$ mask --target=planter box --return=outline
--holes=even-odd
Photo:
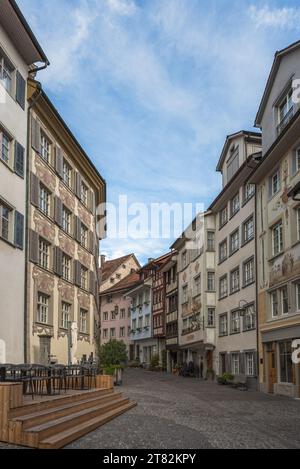
[[[108,375],[97,375],[96,378],[96,386],[97,388],[101,388],[112,389],[114,386],[114,376]]]

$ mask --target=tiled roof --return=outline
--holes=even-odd
[[[109,293],[113,293],[115,291],[125,290],[130,288],[134,285],[140,282],[140,277],[138,273],[137,272],[133,272],[128,275],[118,282],[117,284],[112,286],[104,291],[101,292],[101,294],[105,293],[105,294]]]
[[[132,256],[135,255],[131,253],[125,256],[108,261],[107,260],[104,264],[100,269],[100,273],[101,283],[106,281],[109,277],[110,278],[113,273],[124,263]]]

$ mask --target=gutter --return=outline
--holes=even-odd
[[[29,179],[30,169],[29,171],[30,141],[30,133],[31,129],[30,124],[30,112],[40,98],[42,94],[42,90],[38,87],[38,92],[31,103],[29,105],[27,111],[27,140],[26,163],[26,184],[25,207],[25,240],[24,244],[25,248],[25,264],[24,295],[24,363],[28,363],[28,358],[30,358],[28,352],[28,334],[29,330],[28,325],[28,311],[27,304],[28,296],[27,292],[28,286],[28,264],[29,238],[28,234],[29,222],[29,190],[30,186]]]

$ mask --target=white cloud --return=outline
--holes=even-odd
[[[249,9],[249,13],[250,17],[257,27],[272,27],[284,29],[299,29],[300,19],[300,9],[298,8],[287,7],[277,8],[272,8],[267,6],[260,7],[253,5]]]
[[[130,16],[134,14],[136,11],[136,6],[133,0],[106,0],[109,7],[112,11],[118,14],[126,16]]]

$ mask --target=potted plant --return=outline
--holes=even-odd
[[[225,385],[229,383],[229,382],[233,380],[233,375],[229,373],[226,372],[217,378],[218,384]]]
[[[213,380],[215,376],[215,373],[213,369],[212,368],[208,368],[206,372],[206,379],[209,379]]]

